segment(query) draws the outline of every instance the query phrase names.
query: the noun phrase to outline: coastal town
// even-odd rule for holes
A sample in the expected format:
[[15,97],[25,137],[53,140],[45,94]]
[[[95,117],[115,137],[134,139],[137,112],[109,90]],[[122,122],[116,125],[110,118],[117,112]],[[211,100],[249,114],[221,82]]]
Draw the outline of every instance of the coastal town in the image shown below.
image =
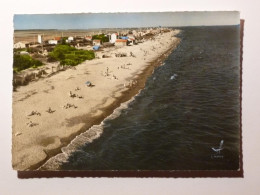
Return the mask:
[[[52,73],[74,65],[75,64],[66,63],[67,67],[61,67],[60,64],[50,62],[58,61],[50,57],[50,54],[57,45],[65,45],[81,50],[94,51],[96,59],[113,57],[106,54],[110,51],[127,46],[132,46],[140,44],[147,40],[154,40],[154,35],[160,35],[167,32],[170,32],[170,29],[158,27],[159,28],[135,29],[137,30],[130,29],[112,30],[114,29],[103,31],[80,32],[74,31],[75,32],[61,31],[57,32],[56,30],[52,31],[45,31],[41,34],[36,34],[37,32],[31,34],[26,31],[15,32],[14,39],[14,55],[20,56],[23,55],[27,55],[36,60],[40,61],[43,66],[24,71],[23,70],[31,67],[20,68],[15,72],[13,83],[14,87],[26,84],[32,80],[33,81]],[[114,53],[114,57],[120,57],[127,56],[127,53]],[[16,70],[15,64],[13,69]],[[69,35],[73,33],[73,37]],[[51,68],[51,72],[47,70]],[[133,53],[129,54],[133,56]]]
[[[151,74],[155,67],[162,65],[164,59],[177,47],[181,40],[176,36],[181,31],[177,29],[156,27],[146,29],[110,30],[110,32],[93,32],[89,33],[83,32],[60,32],[60,37],[56,31],[49,33],[35,33],[18,37],[20,32],[14,32],[14,65],[13,88],[13,143],[12,148],[13,158],[12,162],[14,170],[34,170],[40,168],[46,170],[58,170],[60,161],[53,157],[59,154],[63,160],[68,154],[77,148],[73,141],[77,137],[84,133],[84,142],[90,142],[99,137],[101,132],[92,130],[86,131],[91,127],[98,124],[124,102],[136,95],[145,85],[146,80]],[[31,62],[30,66],[19,66],[27,60]]]

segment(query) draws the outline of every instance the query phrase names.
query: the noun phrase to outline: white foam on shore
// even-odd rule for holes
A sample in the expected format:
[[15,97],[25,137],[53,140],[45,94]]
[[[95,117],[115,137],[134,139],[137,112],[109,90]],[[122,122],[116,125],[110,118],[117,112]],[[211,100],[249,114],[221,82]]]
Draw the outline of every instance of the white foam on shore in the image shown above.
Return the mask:
[[50,158],[46,163],[41,166],[38,170],[59,170],[61,165],[66,162],[71,154],[76,151],[86,144],[91,143],[96,139],[100,137],[103,132],[104,128],[106,122],[114,119],[120,116],[123,110],[127,109],[131,103],[135,100],[136,97],[140,94],[141,90],[139,90],[139,92],[129,100],[123,103],[121,103],[119,107],[114,110],[112,114],[108,116],[98,125],[94,125],[90,128],[84,132],[77,136],[66,146],[62,148],[61,149],[62,153],[58,154],[55,156]]

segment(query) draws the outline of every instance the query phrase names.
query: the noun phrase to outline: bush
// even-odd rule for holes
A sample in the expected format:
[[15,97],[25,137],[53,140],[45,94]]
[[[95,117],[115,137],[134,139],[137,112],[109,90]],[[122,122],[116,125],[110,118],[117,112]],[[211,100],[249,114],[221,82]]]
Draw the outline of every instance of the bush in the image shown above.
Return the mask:
[[36,53],[42,50],[40,49],[42,48],[28,48],[25,50],[29,53]]
[[90,60],[95,58],[95,55],[93,51],[79,50],[73,47],[71,47],[68,45],[58,45],[54,48],[53,52],[50,52],[48,56],[48,62],[59,61],[61,65],[69,65],[74,66],[79,64],[86,60]]
[[26,51],[28,49],[24,48],[14,48],[13,51],[14,53],[18,53],[22,51]]
[[59,63],[62,65],[68,65],[75,66],[79,64],[77,60],[67,59],[63,60]]
[[49,54],[47,60],[49,62],[54,62],[58,61],[53,55]]
[[63,45],[67,45],[66,39],[67,41],[68,37],[62,37],[61,44]]
[[19,55],[15,54],[14,57],[13,66],[13,70],[14,72],[18,72],[25,69],[29,68],[33,67],[31,68],[36,68],[43,65],[43,63],[41,61],[33,59],[31,56],[27,55]]

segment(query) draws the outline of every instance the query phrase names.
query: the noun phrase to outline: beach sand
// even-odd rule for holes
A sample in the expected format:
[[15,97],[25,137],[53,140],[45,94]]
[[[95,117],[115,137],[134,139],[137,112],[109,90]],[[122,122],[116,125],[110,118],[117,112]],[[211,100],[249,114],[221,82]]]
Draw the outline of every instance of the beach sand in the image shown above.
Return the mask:
[[[170,52],[180,43],[180,39],[173,36],[179,33],[179,29],[162,34],[156,35],[154,40],[147,40],[143,43],[132,46],[106,48],[102,51],[96,53],[98,58],[90,61],[86,61],[72,69],[68,69],[57,73],[50,77],[42,78],[27,85],[18,87],[13,93],[13,121],[12,144],[12,165],[15,170],[34,170],[38,168],[53,156],[61,152],[61,148],[69,144],[76,136],[90,128],[93,125],[98,124],[116,108],[122,103],[128,100],[133,96],[137,94],[139,90],[143,88],[147,77],[152,74],[154,67],[160,65]],[[126,53],[128,57],[115,57],[116,53]],[[89,80],[93,86],[89,87],[85,84]],[[110,56],[109,58],[102,58],[103,55]],[[134,56],[131,56],[131,51]]]

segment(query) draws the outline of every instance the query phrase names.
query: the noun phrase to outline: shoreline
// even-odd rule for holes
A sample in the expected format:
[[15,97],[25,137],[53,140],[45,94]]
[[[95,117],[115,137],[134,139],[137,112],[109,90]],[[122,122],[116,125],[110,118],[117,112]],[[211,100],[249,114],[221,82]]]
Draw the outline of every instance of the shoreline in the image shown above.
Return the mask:
[[[148,77],[152,75],[153,71],[158,67],[162,65],[163,65],[163,63],[174,50],[175,50],[179,43],[178,42],[177,46],[173,44],[171,48],[169,49],[155,60],[151,62],[150,63],[141,73],[137,75],[137,79],[136,79],[139,84],[138,86],[131,88],[130,87],[127,91],[121,92],[121,94],[119,97],[115,98],[114,102],[110,105],[102,109],[103,111],[102,116],[98,117],[95,119],[93,119],[93,125],[89,126],[86,125],[83,129],[83,131],[81,132],[72,139],[70,139],[71,141],[64,147],[66,147],[73,142],[76,138],[76,136],[79,136],[89,130],[92,126],[97,125],[98,125],[113,113],[116,108],[120,107],[120,105],[126,102],[131,100],[134,97],[139,94],[140,91],[144,89],[146,81],[147,81]],[[62,151],[57,154],[47,159],[37,170],[44,171],[50,170],[52,169],[48,169],[48,161],[60,154],[64,153]],[[119,90],[114,92],[114,95],[115,94],[121,90],[119,89]]]
[[[20,170],[33,170],[37,169],[45,164],[49,160],[62,152],[62,148],[67,146],[79,135],[85,132],[89,129],[94,125],[98,125],[107,117],[112,114],[114,110],[120,106],[123,103],[129,100],[139,93],[138,92],[144,88],[147,79],[153,72],[156,67],[160,66],[163,62],[170,54],[180,43],[180,39],[175,37],[175,39],[167,50],[155,59],[146,63],[148,64],[142,69],[137,69],[137,71],[130,74],[125,80],[130,81],[134,76],[134,80],[138,83],[132,87],[127,88],[123,87],[119,84],[117,90],[113,91],[110,97],[105,97],[102,102],[98,104],[98,110],[91,110],[91,112],[86,112],[81,115],[77,115],[70,120],[71,127],[72,126],[78,123],[84,123],[78,130],[66,137],[61,137],[57,139],[54,137],[54,141],[52,141],[54,145],[53,148],[44,148],[43,151],[46,155],[46,157],[36,163],[32,163],[24,169],[17,169]],[[46,145],[48,145],[48,139],[46,139]],[[56,147],[55,148],[55,144],[60,146]],[[112,97],[112,101],[108,98]]]

